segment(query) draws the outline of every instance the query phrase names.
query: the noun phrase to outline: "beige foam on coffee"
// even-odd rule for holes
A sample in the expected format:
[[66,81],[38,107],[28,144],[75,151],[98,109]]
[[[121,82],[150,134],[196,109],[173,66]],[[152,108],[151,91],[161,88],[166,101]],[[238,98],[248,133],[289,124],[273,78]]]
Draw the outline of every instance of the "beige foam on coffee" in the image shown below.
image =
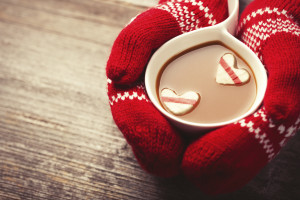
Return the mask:
[[[201,102],[189,113],[177,117],[184,120],[197,123],[216,123],[226,121],[235,118],[248,111],[252,105],[256,97],[256,83],[251,68],[235,53],[219,42],[215,42],[193,48],[173,58],[164,66],[158,79],[158,84],[157,93],[161,102],[161,96],[160,92],[165,88],[171,88],[178,94],[183,94],[188,91],[192,91],[201,94]],[[223,55],[229,53],[235,55],[238,68],[247,70],[251,78],[248,80],[247,84],[227,86],[216,82],[216,76],[220,59]]]

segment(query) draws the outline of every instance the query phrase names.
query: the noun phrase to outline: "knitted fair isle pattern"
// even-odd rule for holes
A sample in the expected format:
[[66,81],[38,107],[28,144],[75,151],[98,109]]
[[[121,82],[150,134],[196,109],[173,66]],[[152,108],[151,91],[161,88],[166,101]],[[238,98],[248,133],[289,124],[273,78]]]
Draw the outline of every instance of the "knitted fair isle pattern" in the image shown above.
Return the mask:
[[157,6],[135,17],[121,32],[113,45],[111,54],[107,63],[108,89],[108,95],[113,117],[117,125],[132,148],[135,155],[141,167],[151,174],[166,177],[174,176],[180,172],[180,166],[184,149],[184,145],[179,135],[162,115],[157,110],[152,104],[146,94],[143,84],[143,78],[141,75],[152,53],[165,42],[174,37],[188,31],[194,30],[197,28],[208,26],[221,22],[227,17],[227,0],[170,0],[168,1],[164,0]]
[[135,82],[141,75],[152,53],[163,44],[174,37],[186,32],[199,28],[213,25],[222,21],[227,18],[227,0],[173,0],[163,1],[163,3],[140,14],[133,19],[121,32],[114,43],[111,54],[107,63],[107,76],[114,82],[122,84],[130,84]]
[[264,166],[274,158],[291,137],[295,135],[300,126],[300,107],[299,103],[300,99],[300,60],[299,13],[299,0],[288,1],[278,0],[255,0],[248,6],[242,14],[238,30],[238,37],[256,53],[264,63],[269,74],[268,86],[264,101],[262,108],[252,115],[233,124],[206,134],[188,147],[184,155],[182,165],[184,172],[188,178],[204,191],[208,193],[224,193],[233,191],[243,186],[251,180],[260,170]]
[[[283,36],[282,40],[292,39],[295,43],[299,45],[300,28],[297,19],[294,18],[293,14],[300,11],[299,7],[300,5],[299,1],[291,2],[287,5],[277,0],[273,5],[270,2],[270,6],[265,7],[264,2],[262,4],[260,8],[248,13],[244,12],[237,30],[237,35],[264,63],[262,47],[263,48],[267,39],[279,33],[287,33]],[[275,125],[271,118],[267,118],[264,107],[254,114],[254,117],[262,116],[262,120],[269,123],[268,127],[282,136],[278,143],[273,146],[277,146],[276,151],[272,148],[270,150],[271,144],[267,145],[270,141],[268,140],[259,142],[265,144],[264,148],[268,149],[266,152],[270,161],[286,143],[288,139],[294,135],[300,127],[300,112],[298,119],[291,126],[287,127],[283,124],[277,123]],[[295,63],[296,65],[291,73],[295,73],[295,76],[299,78],[300,68],[299,63]],[[243,128],[243,126],[249,126],[249,132],[252,132],[251,125],[247,124],[243,120],[239,122]],[[298,46],[295,56],[299,56],[299,48]],[[299,101],[299,93],[293,101]],[[300,90],[300,86],[295,84],[295,89]],[[287,11],[283,8],[293,10],[293,13]],[[285,59],[290,59],[282,54],[281,56]],[[270,73],[273,73],[273,69],[269,69]],[[297,39],[293,39],[293,36],[297,36]],[[281,70],[276,73],[282,73]],[[274,52],[266,52],[272,54]],[[299,113],[299,105],[297,110]],[[263,139],[267,136],[263,135]],[[292,52],[294,49],[290,49]],[[288,67],[287,70],[291,70]],[[271,98],[277,98],[276,96]],[[277,43],[281,41],[280,39]],[[269,57],[273,55],[268,55]]]

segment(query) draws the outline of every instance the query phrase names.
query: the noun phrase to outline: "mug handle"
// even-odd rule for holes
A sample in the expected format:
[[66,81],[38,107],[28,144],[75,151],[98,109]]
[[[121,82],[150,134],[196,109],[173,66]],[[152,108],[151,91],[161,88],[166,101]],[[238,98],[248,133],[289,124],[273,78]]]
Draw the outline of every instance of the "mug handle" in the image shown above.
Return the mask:
[[239,5],[239,0],[228,0],[228,11],[229,15],[228,18],[216,26],[218,26],[218,28],[220,28],[224,30],[232,35],[235,35],[236,28],[238,23]]

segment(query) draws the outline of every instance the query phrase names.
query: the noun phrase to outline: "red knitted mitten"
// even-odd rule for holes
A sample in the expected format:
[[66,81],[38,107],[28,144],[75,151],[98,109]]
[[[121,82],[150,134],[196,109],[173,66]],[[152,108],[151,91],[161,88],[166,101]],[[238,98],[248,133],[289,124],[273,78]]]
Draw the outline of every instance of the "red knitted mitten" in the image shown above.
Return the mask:
[[114,120],[128,142],[132,147],[134,153],[141,166],[147,171],[153,174],[166,177],[174,176],[179,172],[184,146],[180,137],[170,125],[166,119],[157,111],[149,100],[144,90],[142,73],[152,53],[164,43],[177,35],[203,27],[213,25],[222,21],[227,18],[227,0],[163,0],[158,6],[154,7],[139,15],[129,24],[124,29],[119,35],[112,48],[111,54],[107,63],[108,89],[108,95]]
[[288,139],[294,135],[300,127],[300,39],[300,29],[298,24],[300,16],[300,5],[299,0],[254,0],[245,10],[242,14],[238,29],[238,37],[256,53],[262,60],[269,74],[268,86],[264,101],[262,108],[252,115],[243,119],[236,123],[214,131],[207,134],[200,138],[189,146],[184,155],[182,165],[185,175],[204,191],[208,193],[224,193],[233,191],[243,186],[255,176],[260,170],[264,166],[274,158],[286,143]]

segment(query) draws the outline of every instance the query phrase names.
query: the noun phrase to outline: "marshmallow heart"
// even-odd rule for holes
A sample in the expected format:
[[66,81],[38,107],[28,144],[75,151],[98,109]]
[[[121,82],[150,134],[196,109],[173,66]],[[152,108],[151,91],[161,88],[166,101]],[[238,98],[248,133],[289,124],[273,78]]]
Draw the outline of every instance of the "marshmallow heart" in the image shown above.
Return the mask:
[[200,96],[198,93],[190,91],[185,93],[182,95],[177,95],[173,90],[165,88],[161,92],[161,101],[163,104],[167,109],[167,110],[175,115],[183,115],[191,111],[197,106],[200,101]]
[[216,76],[216,82],[220,84],[229,85],[240,85],[245,83],[249,81],[250,77],[249,73],[244,69],[238,69],[237,67],[237,63],[236,59],[234,55],[229,53],[227,53],[223,55],[220,60],[219,63]]

